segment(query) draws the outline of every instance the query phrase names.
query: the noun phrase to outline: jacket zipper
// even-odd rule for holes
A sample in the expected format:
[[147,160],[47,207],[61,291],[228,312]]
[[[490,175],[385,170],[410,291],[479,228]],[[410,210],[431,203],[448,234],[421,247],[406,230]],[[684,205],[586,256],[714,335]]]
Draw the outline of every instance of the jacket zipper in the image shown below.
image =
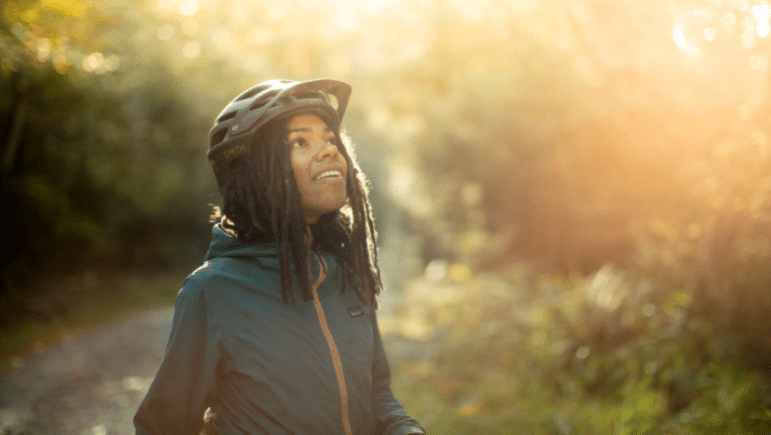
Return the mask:
[[350,424],[348,412],[348,397],[346,383],[341,359],[336,344],[328,326],[322,305],[319,299],[317,289],[326,277],[327,266],[322,257],[312,251],[319,263],[319,276],[314,284],[311,288],[311,292],[313,299],[313,303],[316,311],[320,326],[325,337],[330,351],[337,379],[339,389],[341,404],[341,416],[346,435],[353,435]]

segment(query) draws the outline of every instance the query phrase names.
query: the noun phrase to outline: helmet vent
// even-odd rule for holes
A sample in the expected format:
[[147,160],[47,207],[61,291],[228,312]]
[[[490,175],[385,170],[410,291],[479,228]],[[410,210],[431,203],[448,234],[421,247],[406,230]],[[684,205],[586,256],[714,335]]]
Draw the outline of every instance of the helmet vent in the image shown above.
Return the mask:
[[219,144],[224,138],[227,133],[228,129],[226,128],[220,130],[216,132],[211,136],[210,145],[212,147],[215,145]]
[[257,99],[249,108],[250,111],[253,111],[262,108],[266,103],[266,101]]
[[217,119],[218,124],[219,123],[235,118],[237,112],[233,111],[233,112],[228,113]]
[[334,110],[338,110],[339,106],[339,102],[337,97],[335,95],[331,94],[325,94],[325,96],[330,105],[331,105],[336,109]]
[[241,101],[252,97],[258,93],[261,92],[267,88],[268,87],[262,86],[263,87],[258,86],[247,91],[237,97],[235,101]]

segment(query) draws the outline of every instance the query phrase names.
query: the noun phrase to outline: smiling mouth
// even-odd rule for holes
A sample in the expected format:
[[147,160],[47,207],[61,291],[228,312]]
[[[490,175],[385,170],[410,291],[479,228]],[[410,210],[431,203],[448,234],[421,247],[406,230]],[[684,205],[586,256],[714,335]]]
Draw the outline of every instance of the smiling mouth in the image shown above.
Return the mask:
[[342,173],[338,170],[331,170],[323,172],[313,179],[314,182],[332,179],[343,179]]

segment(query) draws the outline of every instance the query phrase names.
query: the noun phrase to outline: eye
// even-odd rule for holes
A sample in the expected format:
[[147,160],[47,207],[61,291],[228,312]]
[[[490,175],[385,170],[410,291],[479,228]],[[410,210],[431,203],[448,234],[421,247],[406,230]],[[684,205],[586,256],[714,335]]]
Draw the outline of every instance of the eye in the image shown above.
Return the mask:
[[300,137],[299,137],[292,140],[289,140],[288,143],[290,147],[304,147],[306,144],[307,146],[307,142],[304,138]]

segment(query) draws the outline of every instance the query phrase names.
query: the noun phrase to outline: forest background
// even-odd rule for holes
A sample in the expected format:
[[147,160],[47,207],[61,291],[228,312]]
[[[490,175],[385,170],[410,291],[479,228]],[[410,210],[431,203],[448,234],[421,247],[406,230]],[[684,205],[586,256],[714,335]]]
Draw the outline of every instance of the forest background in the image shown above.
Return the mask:
[[396,319],[383,330],[422,350],[393,357],[399,362],[394,387],[407,408],[434,433],[643,434],[771,433],[771,118],[769,1],[738,0],[682,1],[534,0],[331,0],[323,5],[309,0],[163,0],[151,1],[22,0],[0,2],[0,193],[4,206],[0,321],[4,358],[25,347],[7,338],[31,324],[56,325],[83,314],[79,306],[105,306],[129,299],[141,305],[173,300],[176,289],[163,288],[159,299],[143,294],[120,277],[183,276],[200,262],[208,243],[210,206],[220,201],[205,153],[210,122],[233,96],[264,79],[330,77],[350,82],[355,90],[344,123],[356,143],[360,164],[370,178],[374,208],[388,270],[389,291],[399,295]]

